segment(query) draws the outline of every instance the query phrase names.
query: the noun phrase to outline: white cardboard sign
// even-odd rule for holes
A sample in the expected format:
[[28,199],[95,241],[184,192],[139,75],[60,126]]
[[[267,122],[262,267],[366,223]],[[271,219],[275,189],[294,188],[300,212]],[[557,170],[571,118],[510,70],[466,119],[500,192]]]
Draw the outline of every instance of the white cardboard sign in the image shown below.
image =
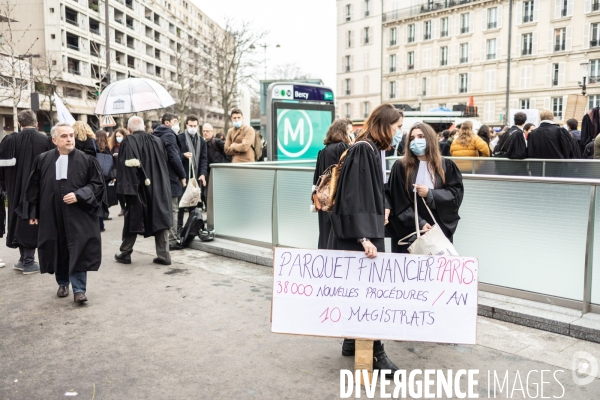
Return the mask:
[[380,253],[376,259],[367,259],[364,253],[330,250],[276,248],[274,252],[274,274],[271,318],[272,332],[279,333],[348,338],[381,339],[466,344],[476,344],[476,333],[478,273],[478,259],[470,257],[423,256],[406,254]]
[[509,127],[514,125],[514,117],[517,112],[522,112],[526,114],[527,118],[526,123],[533,123],[537,128],[540,123],[540,111],[537,109],[510,109],[510,118],[508,122]]

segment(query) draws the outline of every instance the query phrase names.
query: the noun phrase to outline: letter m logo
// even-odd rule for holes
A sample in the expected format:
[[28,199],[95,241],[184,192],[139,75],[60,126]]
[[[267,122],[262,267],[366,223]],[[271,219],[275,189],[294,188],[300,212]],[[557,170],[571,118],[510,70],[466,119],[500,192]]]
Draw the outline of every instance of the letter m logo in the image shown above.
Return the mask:
[[305,141],[304,119],[302,118],[298,119],[295,131],[293,128],[289,118],[285,118],[284,123],[284,145],[288,146],[289,142],[289,138],[291,135],[291,141],[296,142],[299,136],[300,141],[299,145],[303,146]]

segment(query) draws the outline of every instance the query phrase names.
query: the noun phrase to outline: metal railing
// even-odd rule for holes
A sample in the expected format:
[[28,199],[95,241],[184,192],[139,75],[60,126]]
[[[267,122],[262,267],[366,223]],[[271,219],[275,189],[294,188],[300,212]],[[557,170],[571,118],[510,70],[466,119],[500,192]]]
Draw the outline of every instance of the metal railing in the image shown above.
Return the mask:
[[79,26],[78,22],[75,20],[67,18],[65,18],[65,21],[70,24],[75,26]]
[[497,26],[497,22],[488,22],[487,27],[489,29],[495,29]]
[[96,34],[96,35],[100,35],[100,30],[98,29],[90,28],[90,32]]
[[523,18],[523,23],[526,23],[533,22],[533,14],[529,15],[524,15]]
[[434,3],[432,2],[426,2],[421,5],[413,6],[389,12],[383,14],[382,18],[383,22],[388,22],[406,19],[412,17],[457,6],[480,2],[486,0],[441,0]]
[[554,49],[556,52],[561,51],[565,51],[565,43],[561,43],[563,44],[556,44]]
[[[599,179],[586,179],[463,173],[465,192],[460,211],[461,220],[454,238],[455,245],[459,254],[478,257],[480,264],[480,289],[487,291],[596,313],[600,311],[600,257],[593,257],[596,250],[600,251],[600,226],[595,220],[600,216],[600,202],[597,198]],[[313,183],[315,161],[301,161],[229,164],[211,164],[208,200],[208,226],[214,229],[218,237],[269,248],[276,246],[303,248],[317,247],[318,229],[317,215],[309,211],[311,187]],[[508,173],[512,167],[529,163],[546,164],[546,168],[555,163],[573,167],[593,164],[595,169],[600,170],[600,162],[583,160],[497,160],[496,164],[504,164]],[[453,158],[461,170],[460,161],[475,162],[482,160]],[[239,206],[239,198],[245,198],[244,207]]]
[[461,26],[461,32],[462,34],[469,33],[470,29],[471,28],[467,26],[463,26],[462,28]]
[[531,47],[529,48],[523,48],[522,51],[522,56],[532,55],[532,49]]
[[600,1],[594,1],[592,4],[592,11],[596,11],[600,10]]
[[496,55],[495,53],[491,54],[492,53],[488,54],[487,55],[487,60],[494,60],[496,59]]
[[467,63],[469,62],[469,58],[467,57],[461,57],[460,60],[461,65],[463,63]]

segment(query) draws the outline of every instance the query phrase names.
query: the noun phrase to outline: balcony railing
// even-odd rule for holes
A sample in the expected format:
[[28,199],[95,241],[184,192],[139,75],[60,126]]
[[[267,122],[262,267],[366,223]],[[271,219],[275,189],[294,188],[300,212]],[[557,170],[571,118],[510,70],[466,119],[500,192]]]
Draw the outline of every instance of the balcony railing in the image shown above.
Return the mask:
[[95,33],[93,34],[99,35],[101,34],[99,29],[91,28],[90,27],[90,32]]
[[125,26],[128,26],[126,27],[132,30],[134,30],[134,27],[133,23],[129,24],[129,23]]
[[465,27],[461,27],[461,32],[462,34],[469,33],[470,28],[467,26],[463,26]]
[[415,16],[458,6],[467,4],[480,2],[485,0],[439,0],[435,2],[428,2],[425,4],[413,6],[398,10],[393,11],[383,14],[383,22],[387,22],[406,19]]
[[460,63],[468,63],[469,61],[468,57],[461,57],[460,59]]
[[351,70],[350,66],[348,65],[346,65],[345,68],[345,72],[350,72]]
[[447,59],[442,59],[440,62],[440,66],[447,66],[448,64]]
[[135,47],[133,43],[127,43],[127,47],[133,49],[135,49]]
[[554,50],[556,51],[554,52],[563,51],[565,50],[565,44],[563,43],[561,44],[556,44]]
[[600,1],[594,1],[592,4],[592,11],[596,11],[600,10]]
[[350,89],[346,89],[345,94],[347,95],[351,95],[351,90]]
[[496,58],[496,53],[491,53],[487,54],[487,60],[495,60]]
[[596,83],[600,82],[600,76],[590,76],[589,78],[589,82],[590,84],[595,83]]
[[65,18],[65,21],[70,24],[75,26],[79,26],[78,22],[76,20],[68,19],[70,18]]
[[115,18],[114,21],[120,24],[123,24],[122,19],[119,19]]
[[424,38],[424,40],[430,40],[431,38],[431,33],[425,33]]
[[72,74],[79,75],[81,75],[80,71],[78,69],[72,68],[68,68],[68,72]]
[[567,10],[568,9],[564,8],[561,13],[562,17],[568,16],[567,15]]
[[553,79],[552,84],[554,86],[558,86],[558,79],[554,78],[556,79]]
[[390,95],[390,99],[394,99],[396,98],[396,94],[395,92],[391,92]]
[[467,93],[467,88],[465,87],[460,87],[459,89],[459,93]]
[[393,39],[395,40],[390,40],[390,46],[394,46],[397,45],[397,40]]
[[396,72],[396,66],[391,66],[389,70],[390,73],[392,73]]
[[409,64],[408,66],[408,70],[414,70],[414,64]]
[[533,15],[525,15],[523,18],[523,23],[526,23],[533,22]]
[[497,22],[495,21],[493,22],[488,22],[487,27],[489,29],[493,29],[497,28]]
[[408,39],[408,43],[412,43],[415,42],[415,37],[413,36],[409,36]]
[[599,45],[599,41],[596,39],[597,40],[592,40],[590,41],[590,45],[591,47],[595,47]]
[[126,1],[126,6],[131,9],[133,10],[133,2],[131,1]]
[[79,47],[78,45],[68,44],[67,43],[67,48],[74,50],[79,51]]
[[441,35],[439,36],[444,37],[448,37],[448,30],[442,30],[441,33]]
[[532,53],[532,49],[530,48],[526,48],[522,49],[522,55],[524,56],[531,55]]

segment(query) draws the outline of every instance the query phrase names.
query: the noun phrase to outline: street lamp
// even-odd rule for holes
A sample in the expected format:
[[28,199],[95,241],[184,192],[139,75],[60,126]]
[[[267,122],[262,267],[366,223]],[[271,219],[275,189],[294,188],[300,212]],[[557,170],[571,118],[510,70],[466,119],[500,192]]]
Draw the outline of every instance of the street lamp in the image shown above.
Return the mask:
[[[264,43],[266,44],[258,44],[258,46],[263,47],[265,53],[264,66],[264,79],[266,82],[267,78],[267,48],[271,46],[271,45]],[[251,50],[255,50],[256,48],[257,47],[253,44],[248,48]],[[275,45],[276,49],[282,47],[278,44]]]
[[586,82],[588,78],[589,70],[589,62],[585,61],[585,62],[580,63],[581,71],[581,73],[583,77],[583,81],[580,85],[582,88],[582,94],[586,96],[586,90],[587,90],[586,86]]

